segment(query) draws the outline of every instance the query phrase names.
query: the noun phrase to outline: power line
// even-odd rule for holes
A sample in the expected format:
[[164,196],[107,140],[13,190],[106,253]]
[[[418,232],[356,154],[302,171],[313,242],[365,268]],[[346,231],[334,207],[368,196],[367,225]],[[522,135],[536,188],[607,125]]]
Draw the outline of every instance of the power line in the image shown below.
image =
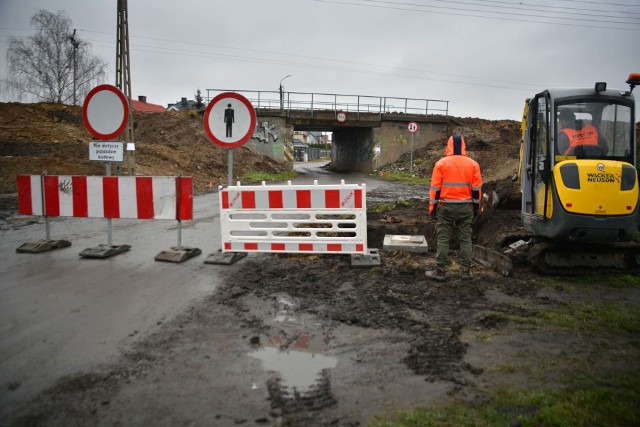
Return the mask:
[[612,3],[606,3],[602,1],[598,1],[578,0],[557,0],[560,1],[576,3],[582,3],[591,4],[602,5],[604,4],[613,6],[630,7],[640,7],[640,5],[636,4],[632,4]]
[[[420,9],[395,7],[372,4],[367,4],[357,3],[350,1],[324,0],[307,0],[316,2],[333,4],[385,9],[407,11],[438,14],[469,17],[498,20],[555,25],[561,25],[565,27],[576,27],[634,31],[640,31],[640,26],[637,28],[631,28],[591,25],[585,24],[579,24],[571,22],[559,22],[521,19],[517,18],[511,18],[496,16],[488,16],[465,13],[437,11]],[[630,23],[622,22],[588,20],[579,18],[580,21],[587,21],[607,23],[618,23],[626,25],[635,25]],[[523,14],[519,15],[551,19],[563,19],[544,16],[538,16]],[[434,6],[422,6],[425,7],[460,10],[458,9]],[[384,2],[387,3],[397,4],[401,5],[403,3]],[[493,12],[479,11],[482,13],[499,13]],[[377,1],[375,0],[359,0],[362,1]]]
[[[410,3],[401,1],[375,0],[356,0],[364,3],[359,3],[345,2],[341,4],[349,4],[358,6],[387,8],[401,10],[406,10],[426,12],[431,12],[420,9],[413,9],[395,8],[388,6],[378,6],[374,4],[398,5],[403,6],[450,10],[470,12],[486,13],[502,15],[519,16],[548,19],[562,19],[557,17],[514,12],[505,12],[486,10],[471,9],[443,6],[437,6],[425,4]],[[597,20],[578,18],[579,21],[609,23],[629,25],[633,23],[607,20]],[[474,3],[449,0],[445,3],[474,4]],[[317,2],[339,3],[335,1],[321,0],[312,0]],[[569,12],[555,12],[557,13],[570,14]],[[493,18],[486,16],[477,16],[485,18]],[[585,14],[587,16],[595,16],[597,15]],[[615,19],[620,19],[620,17],[611,17]],[[572,16],[577,15],[573,12]],[[495,8],[498,6],[489,6]],[[630,19],[638,19],[636,18],[627,18]],[[432,0],[435,1],[442,1],[440,0]]]
[[[255,53],[275,55],[310,60],[326,62],[328,61],[337,63],[376,67],[391,68],[378,63],[369,63],[358,61],[341,60],[332,58],[294,54],[283,52],[260,50],[202,43],[186,42],[169,39],[140,36],[132,36],[132,38],[144,39],[164,42],[177,43],[182,43],[197,46],[209,47],[226,49],[234,51],[243,51]],[[438,75],[463,78],[468,79],[470,76],[447,73],[442,73],[431,71],[418,69],[404,68],[397,68],[397,69],[414,72],[434,74]],[[511,82],[500,79],[485,78],[474,76],[474,78],[481,80],[505,83],[520,84],[522,82]],[[136,45],[139,47],[144,47],[152,49],[159,47],[154,46]],[[172,48],[161,47],[158,49],[170,49]],[[89,30],[82,31],[93,32]],[[200,54],[205,52],[196,52]],[[180,50],[183,51],[182,47]]]
[[[513,2],[509,1],[489,0],[477,0],[483,3],[490,3],[511,5],[519,8],[523,5],[534,7],[539,7],[553,9],[577,10],[595,12],[603,12],[624,13],[639,14],[635,12],[621,11],[598,9],[586,9],[583,7],[573,7],[541,4],[527,3],[519,1]],[[627,5],[598,2],[588,2],[576,0],[575,3],[591,3],[600,6],[606,5],[613,6],[636,7],[640,8],[640,4],[634,5]],[[449,1],[447,0],[431,0],[434,1]],[[555,0],[558,1],[573,1],[571,0]]]
[[[352,68],[322,64],[314,64],[302,62],[290,61],[285,61],[267,58],[262,58],[225,54],[184,50],[186,49],[160,47],[141,45],[136,45],[131,48],[136,52],[161,53],[165,54],[186,56],[204,58],[220,58],[253,63],[270,64],[301,67],[319,70],[327,70],[353,73],[356,72],[363,75],[369,75],[417,80],[430,82],[433,81],[505,89],[525,91],[529,92],[534,89],[534,85],[526,85],[531,87],[529,88],[522,87],[521,82],[513,82],[521,87],[510,86],[503,84],[496,84],[472,82],[473,79],[486,80],[500,82],[500,80],[494,79],[484,79],[475,77],[460,75],[450,75],[419,70],[411,70],[399,68],[398,71],[414,71],[433,74],[437,74],[450,77],[450,78],[436,77],[427,77],[398,73],[387,71],[375,71],[370,69]],[[458,78],[462,80],[453,80],[452,78]]]
[[[573,8],[558,6],[553,6],[523,3],[516,4],[519,7],[514,7],[515,3],[499,1],[489,1],[486,3],[496,3],[501,5],[496,6],[492,5],[485,5],[480,3],[474,2],[450,0],[430,0],[430,1],[439,3],[469,5],[484,7],[513,10],[518,12],[531,11],[546,13],[553,13],[574,16],[582,16],[620,19],[618,18],[640,20],[640,18],[606,15],[599,12],[612,13],[620,13],[636,15],[640,15],[640,13],[621,11],[616,11],[597,9]],[[425,7],[438,7],[422,3],[392,2],[388,1],[366,0],[359,0],[365,2],[394,4],[410,6]],[[488,10],[470,10],[473,12],[507,14],[507,13]],[[516,15],[520,15],[536,17],[554,18],[550,17],[526,14],[514,13]],[[544,9],[551,9],[578,10],[579,12],[557,11]],[[580,12],[596,12],[598,14],[589,14]],[[524,6],[538,7],[538,9],[534,9]],[[504,6],[501,4],[508,4],[513,6]],[[448,9],[446,6],[442,8]],[[461,10],[455,8],[450,9]],[[605,20],[604,22],[610,22]]]

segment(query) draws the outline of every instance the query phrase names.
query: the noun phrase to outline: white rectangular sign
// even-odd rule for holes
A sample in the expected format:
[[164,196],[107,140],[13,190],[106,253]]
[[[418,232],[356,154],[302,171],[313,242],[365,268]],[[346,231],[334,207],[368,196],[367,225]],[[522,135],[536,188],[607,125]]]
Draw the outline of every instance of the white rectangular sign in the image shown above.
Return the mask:
[[110,162],[121,162],[124,158],[124,143],[120,141],[90,141],[89,146],[89,159],[92,160]]

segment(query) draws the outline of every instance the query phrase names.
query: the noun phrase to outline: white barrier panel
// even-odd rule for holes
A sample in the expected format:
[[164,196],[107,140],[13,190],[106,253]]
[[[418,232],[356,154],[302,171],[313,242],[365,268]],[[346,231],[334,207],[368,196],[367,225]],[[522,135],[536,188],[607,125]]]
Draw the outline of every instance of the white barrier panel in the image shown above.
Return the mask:
[[192,177],[141,177],[99,176],[18,175],[18,209],[21,215],[31,215],[106,218],[162,219],[191,220],[193,212]]
[[334,253],[355,254],[367,254],[366,185],[345,184],[344,180],[340,185],[281,185],[243,186],[230,186],[219,191],[222,247],[223,252]]

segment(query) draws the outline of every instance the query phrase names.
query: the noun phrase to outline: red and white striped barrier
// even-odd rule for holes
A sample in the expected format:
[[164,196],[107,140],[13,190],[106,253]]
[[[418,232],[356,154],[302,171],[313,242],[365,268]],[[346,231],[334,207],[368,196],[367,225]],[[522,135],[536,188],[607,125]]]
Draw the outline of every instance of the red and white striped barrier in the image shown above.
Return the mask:
[[219,190],[222,247],[223,252],[265,252],[367,254],[366,185],[348,185],[343,182],[339,185],[312,185],[294,186],[290,185],[232,186]]
[[193,216],[192,177],[142,177],[96,176],[32,175],[18,175],[18,212],[23,215],[35,215],[75,217],[110,218],[155,219],[191,220]]

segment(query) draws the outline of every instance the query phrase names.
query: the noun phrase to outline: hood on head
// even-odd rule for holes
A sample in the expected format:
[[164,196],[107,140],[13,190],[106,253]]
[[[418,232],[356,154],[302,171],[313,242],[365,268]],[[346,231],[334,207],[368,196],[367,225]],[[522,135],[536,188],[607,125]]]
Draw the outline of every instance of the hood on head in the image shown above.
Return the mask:
[[454,135],[449,138],[445,152],[445,156],[456,155],[460,155],[467,156],[466,147],[465,141],[463,136],[459,135]]

